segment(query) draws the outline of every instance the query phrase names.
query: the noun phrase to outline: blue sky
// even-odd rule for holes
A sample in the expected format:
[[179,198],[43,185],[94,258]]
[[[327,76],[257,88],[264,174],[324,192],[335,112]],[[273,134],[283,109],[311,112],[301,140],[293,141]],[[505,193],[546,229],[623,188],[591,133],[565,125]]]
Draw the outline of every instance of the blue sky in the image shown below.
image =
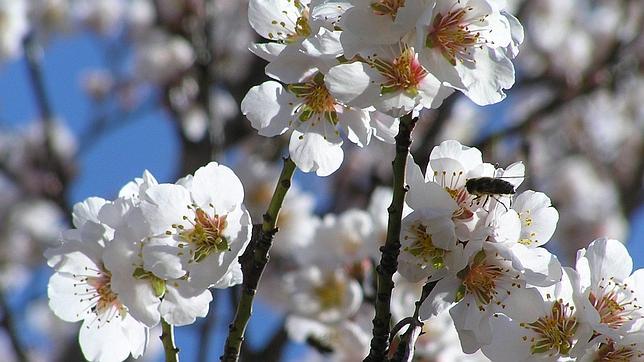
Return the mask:
[[[79,155],[79,175],[72,185],[70,198],[72,203],[90,196],[113,197],[122,185],[141,174],[144,169],[148,169],[162,182],[172,181],[176,176],[176,167],[178,159],[178,142],[173,132],[172,126],[162,111],[156,111],[103,136],[85,152]],[[66,38],[55,39],[46,49],[44,63],[46,87],[51,98],[54,111],[63,119],[75,134],[83,133],[91,116],[91,104],[81,89],[79,75],[85,70],[104,66],[99,47],[95,46],[98,38],[85,34]],[[0,65],[0,127],[20,128],[37,119],[37,112],[27,76],[26,66],[23,59]],[[629,244],[636,266],[644,268],[644,208],[640,207],[638,215],[632,225],[631,239]],[[265,335],[279,323],[279,317],[271,314],[265,306],[259,305],[255,318],[251,320],[250,330],[254,330],[257,336]],[[178,341],[185,354],[185,360],[190,361],[196,334],[188,328],[179,328]],[[225,330],[220,330],[212,344],[213,352],[221,350]],[[296,360],[301,348],[289,348],[289,359]],[[304,185],[313,182],[319,185],[321,181],[314,176],[306,175]],[[251,340],[258,338],[251,336]]]

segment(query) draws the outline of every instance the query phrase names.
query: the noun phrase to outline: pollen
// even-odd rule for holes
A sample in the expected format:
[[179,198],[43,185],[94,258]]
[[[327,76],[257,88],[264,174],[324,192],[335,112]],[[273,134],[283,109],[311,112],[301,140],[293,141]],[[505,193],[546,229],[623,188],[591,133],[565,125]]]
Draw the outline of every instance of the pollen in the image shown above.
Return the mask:
[[378,0],[371,3],[371,8],[374,14],[384,16],[389,16],[393,22],[395,20],[398,13],[399,9],[405,6],[405,0]]
[[381,94],[387,94],[401,91],[411,96],[417,95],[420,82],[427,76],[428,72],[419,62],[413,48],[405,47],[399,56],[391,61],[387,61],[375,56],[368,57],[368,61],[371,67],[377,70],[385,79],[384,83],[381,86]]
[[478,18],[473,19],[468,16],[468,13],[475,9],[471,7],[462,7],[464,8],[454,9],[444,14],[437,14],[434,18],[425,41],[426,48],[436,48],[440,50],[442,54],[452,65],[456,65],[457,60],[463,62],[474,62],[471,52],[471,48],[485,43],[479,30],[472,27],[472,22],[484,19]]
[[589,293],[589,301],[597,311],[600,317],[600,323],[604,324],[613,329],[620,329],[624,324],[633,319],[632,315],[634,311],[641,309],[641,306],[637,305],[634,299],[629,298],[628,294],[628,288],[624,285],[610,280],[603,286],[604,281],[599,285],[601,291],[598,295],[593,292]]
[[542,317],[531,323],[521,323],[521,326],[533,332],[537,335],[527,340],[531,345],[530,349],[532,354],[544,354],[542,353],[558,354],[564,356],[568,355],[572,347],[574,335],[579,324],[573,314],[573,307],[561,300],[558,300],[553,303],[550,314]]
[[446,251],[433,245],[432,234],[430,234],[427,226],[421,223],[414,223],[409,227],[408,234],[404,236],[404,240],[411,240],[412,244],[404,248],[403,250],[422,260],[425,263],[431,263],[432,267],[436,269],[441,269],[445,266],[444,259]]
[[295,111],[299,114],[298,119],[303,122],[310,121],[308,120],[323,118],[335,126],[338,122],[338,116],[336,110],[336,104],[335,99],[328,90],[324,82],[324,77],[321,73],[317,73],[312,79],[307,82],[290,84],[288,86],[288,90],[297,97],[303,100],[303,104]]
[[325,276],[321,284],[314,288],[314,293],[320,304],[322,310],[328,310],[334,308],[340,307],[345,299],[346,287],[345,283],[339,275],[333,273]]
[[186,229],[180,225],[176,226],[179,237],[189,245],[192,260],[199,262],[212,254],[227,251],[230,249],[228,241],[223,233],[227,226],[226,215],[219,215],[215,214],[211,216],[201,208],[196,208],[194,220],[189,220],[193,227],[190,229]]
[[486,305],[490,303],[498,292],[497,287],[498,282],[505,273],[505,269],[498,265],[493,265],[486,262],[485,252],[480,252],[475,257],[473,262],[465,269],[458,273],[459,278],[461,279],[466,293],[471,294],[477,301],[480,306]]

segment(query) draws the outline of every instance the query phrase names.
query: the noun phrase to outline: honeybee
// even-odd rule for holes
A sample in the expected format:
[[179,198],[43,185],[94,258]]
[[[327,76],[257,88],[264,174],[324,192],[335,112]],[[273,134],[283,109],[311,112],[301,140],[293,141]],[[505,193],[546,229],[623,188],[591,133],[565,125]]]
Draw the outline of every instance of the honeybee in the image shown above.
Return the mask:
[[516,194],[515,186],[513,184],[498,177],[479,177],[475,178],[467,179],[465,186],[469,194],[476,196],[472,201],[472,205],[476,201],[484,197],[483,208],[490,197],[494,199],[499,203],[504,206],[507,211],[508,207],[497,198],[500,196],[506,196]]

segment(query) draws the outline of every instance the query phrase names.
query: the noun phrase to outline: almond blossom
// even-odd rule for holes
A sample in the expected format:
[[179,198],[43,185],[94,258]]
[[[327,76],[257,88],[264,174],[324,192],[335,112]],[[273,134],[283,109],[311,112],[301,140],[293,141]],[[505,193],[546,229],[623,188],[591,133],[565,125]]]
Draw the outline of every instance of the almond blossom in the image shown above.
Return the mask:
[[450,87],[461,91],[477,104],[482,105],[497,103],[506,97],[503,91],[514,84],[514,68],[511,60],[517,53],[516,47],[523,41],[523,29],[513,16],[503,11],[496,1],[462,0],[431,0],[417,23],[416,46],[421,64],[432,71],[436,77]]
[[[50,307],[59,318],[69,322],[83,321],[79,336],[79,342],[85,358],[94,361],[123,361],[131,354],[135,358],[142,355],[148,342],[148,330],[145,325],[132,317],[128,309],[111,287],[115,278],[104,263],[105,245],[113,233],[112,229],[98,220],[98,212],[107,201],[99,198],[91,198],[74,206],[74,224],[76,228],[63,233],[61,246],[47,250],[46,255],[49,265],[56,271],[49,280],[48,293]],[[125,276],[131,282],[133,276]]]

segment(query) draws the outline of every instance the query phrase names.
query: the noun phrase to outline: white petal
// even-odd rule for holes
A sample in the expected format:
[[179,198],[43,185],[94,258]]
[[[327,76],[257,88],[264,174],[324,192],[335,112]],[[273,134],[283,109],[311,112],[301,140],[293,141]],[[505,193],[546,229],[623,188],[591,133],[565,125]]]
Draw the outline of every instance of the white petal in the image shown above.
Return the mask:
[[152,234],[160,235],[171,229],[172,224],[181,224],[184,222],[183,218],[186,214],[187,207],[192,204],[189,192],[185,187],[179,185],[167,184],[160,184],[151,187],[146,191],[140,206],[146,221],[149,225]]
[[340,120],[339,126],[347,135],[350,141],[361,147],[363,147],[369,143],[371,138],[372,130],[370,126],[370,115],[368,111],[354,108],[343,108],[341,113],[338,115]]
[[272,42],[267,43],[254,43],[249,46],[249,50],[254,54],[263,59],[270,62],[276,59],[279,54],[283,51],[286,46],[285,44],[278,43]]
[[592,242],[588,247],[585,257],[588,261],[592,275],[592,285],[599,285],[602,279],[607,279],[614,278],[618,281],[622,281],[630,275],[633,267],[633,261],[626,248],[621,242],[613,239],[599,239]]
[[67,322],[75,322],[84,319],[87,314],[89,309],[94,303],[86,298],[83,298],[75,294],[84,291],[84,287],[77,287],[78,279],[63,273],[55,273],[49,278],[48,289],[49,305],[55,315]]
[[275,79],[288,84],[303,82],[313,76],[318,70],[320,60],[301,51],[297,44],[291,44],[284,49],[277,57],[266,66],[266,74]]
[[294,34],[295,22],[300,15],[298,10],[293,3],[289,1],[271,0],[254,0],[249,1],[248,16],[248,21],[253,29],[264,38],[272,40],[282,40],[286,39],[288,35]]
[[288,129],[289,123],[292,118],[293,106],[288,104],[294,102],[294,96],[287,92],[280,83],[272,81],[267,81],[258,86],[252,87],[241,102],[241,108],[242,112],[249,120],[253,128],[257,129],[259,134],[263,136],[271,137],[282,134]]
[[212,293],[208,290],[197,290],[191,287],[187,282],[181,280],[168,283],[167,290],[160,308],[161,316],[171,325],[181,326],[191,324],[195,321],[197,317],[204,317],[208,314],[209,304],[212,299]]
[[359,62],[342,64],[332,67],[325,77],[325,84],[330,93],[339,101],[358,108],[367,108],[373,105],[378,99],[380,95],[380,89],[378,84],[374,83],[373,78],[378,79],[371,68],[366,64]]
[[342,150],[341,143],[332,143],[326,140],[321,134],[312,132],[304,134],[298,131],[293,131],[289,145],[289,151],[292,158],[298,168],[304,172],[310,172],[315,171],[318,176],[328,176],[337,170],[342,163],[344,155]]
[[217,213],[226,213],[236,208],[243,203],[244,195],[244,191],[240,180],[230,168],[220,165],[215,162],[212,162],[207,165],[200,168],[196,171],[193,180],[190,190],[192,197],[196,204],[206,210],[211,203],[214,206]]
[[75,204],[73,207],[72,218],[73,216],[73,225],[77,228],[79,228],[88,221],[92,221],[99,224],[98,214],[101,208],[107,201],[104,199],[97,197],[90,197],[83,201]]

